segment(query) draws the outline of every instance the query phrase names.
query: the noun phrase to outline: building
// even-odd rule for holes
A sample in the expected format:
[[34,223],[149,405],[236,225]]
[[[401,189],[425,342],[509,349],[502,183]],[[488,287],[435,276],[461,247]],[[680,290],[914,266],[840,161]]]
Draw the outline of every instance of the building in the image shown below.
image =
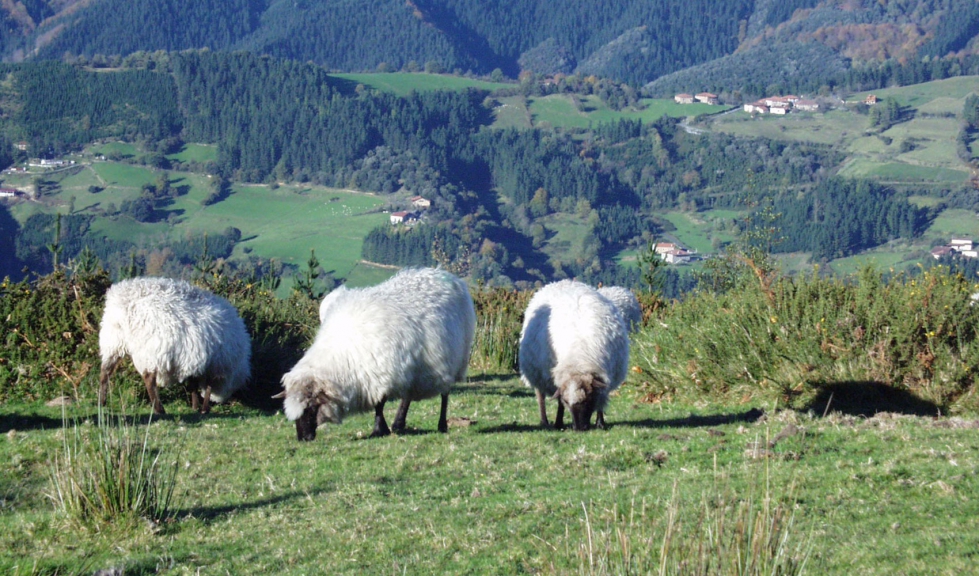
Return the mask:
[[764,98],[764,103],[772,109],[777,108],[782,108],[787,109],[792,107],[792,103],[787,97],[779,96],[772,96]]
[[15,144],[15,147],[19,150],[24,151],[28,150],[29,146],[29,143],[25,141],[20,141]]
[[694,254],[683,249],[675,249],[668,252],[664,255],[664,260],[670,264],[678,264],[690,262]]
[[676,103],[683,104],[691,104],[695,102],[694,96],[690,94],[683,93],[675,95],[674,99]]
[[869,105],[875,105],[877,104],[879,100],[877,96],[872,94],[866,97],[864,101],[864,104]]
[[421,196],[415,196],[409,199],[411,203],[414,208],[425,209],[431,207],[431,201]]
[[940,246],[931,250],[931,254],[935,259],[939,259],[945,256],[952,255],[955,251],[951,247],[947,246]]
[[20,191],[16,189],[8,188],[0,188],[0,197],[14,197],[20,195]]
[[799,100],[794,103],[794,108],[803,111],[810,112],[814,112],[819,110],[819,104],[814,100]]
[[711,105],[715,105],[719,104],[719,100],[717,95],[707,92],[703,92],[696,95],[695,99],[700,102]]
[[949,247],[956,251],[960,251],[959,252],[971,250],[973,249],[973,241],[970,239],[957,239],[953,238],[950,242]]
[[751,113],[755,113],[764,114],[769,113],[769,108],[761,101],[757,101],[757,102],[745,104],[743,108],[745,112]]
[[774,115],[786,115],[788,111],[788,107],[778,107],[774,106],[770,108],[770,113]]
[[672,243],[657,243],[654,247],[655,253],[665,258],[665,254],[671,251],[675,250],[679,248],[678,246]]

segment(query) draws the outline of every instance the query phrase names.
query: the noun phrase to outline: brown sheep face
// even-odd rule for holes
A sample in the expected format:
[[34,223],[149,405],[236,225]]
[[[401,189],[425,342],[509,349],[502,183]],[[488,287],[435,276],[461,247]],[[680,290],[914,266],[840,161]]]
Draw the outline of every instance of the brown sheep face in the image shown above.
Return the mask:
[[563,403],[571,414],[573,429],[577,431],[587,431],[590,427],[590,419],[598,406],[602,393],[606,387],[605,382],[595,375],[589,374],[578,374],[571,377],[559,387],[555,395],[559,401]]
[[316,431],[318,424],[319,405],[314,405],[307,407],[299,418],[295,420],[296,425],[297,437],[298,441],[313,441],[316,437]]

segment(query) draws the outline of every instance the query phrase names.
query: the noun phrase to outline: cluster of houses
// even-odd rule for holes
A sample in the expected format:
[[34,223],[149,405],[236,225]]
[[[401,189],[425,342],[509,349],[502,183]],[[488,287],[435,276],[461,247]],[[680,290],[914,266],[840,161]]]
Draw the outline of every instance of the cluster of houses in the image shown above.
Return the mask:
[[979,257],[979,252],[974,245],[972,240],[966,239],[954,239],[953,237],[948,245],[940,246],[932,249],[931,254],[935,259],[939,259],[945,256],[958,255],[968,258],[975,258]]
[[431,207],[431,200],[425,198],[421,196],[412,196],[409,200],[413,210],[409,211],[399,211],[391,213],[389,217],[391,225],[397,225],[401,224],[408,225],[413,225],[420,219],[422,211]]
[[819,103],[814,100],[804,99],[794,95],[787,95],[783,96],[771,96],[765,97],[755,102],[743,104],[743,110],[748,113],[769,114],[784,115],[793,110],[808,112],[814,112],[819,110]]
[[676,103],[683,104],[691,104],[698,102],[710,105],[715,105],[719,104],[718,95],[707,92],[703,92],[698,94],[694,95],[684,93],[675,95],[674,99]]
[[697,258],[698,256],[696,251],[689,251],[674,243],[657,243],[654,248],[656,254],[660,255],[663,260],[669,264],[678,264],[687,263]]

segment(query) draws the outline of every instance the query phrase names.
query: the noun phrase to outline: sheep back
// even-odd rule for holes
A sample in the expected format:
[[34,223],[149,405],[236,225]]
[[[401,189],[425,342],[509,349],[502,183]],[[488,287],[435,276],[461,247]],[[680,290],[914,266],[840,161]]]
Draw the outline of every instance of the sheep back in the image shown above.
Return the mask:
[[642,320],[642,311],[637,298],[633,292],[627,288],[616,286],[598,288],[599,293],[615,304],[622,315],[630,331],[636,330],[641,326]]
[[[574,375],[594,375],[606,384],[596,400],[596,409],[603,410],[609,394],[624,381],[628,370],[629,347],[628,334],[624,320],[615,305],[588,285],[572,280],[563,280],[544,287],[533,296],[525,313],[519,352],[521,379],[525,384],[539,390],[546,396],[555,395],[562,386],[573,385]],[[569,390],[565,400],[572,404],[578,399],[579,391]]]
[[213,385],[211,398],[220,403],[246,383],[250,376],[250,340],[244,325],[236,310],[227,300],[183,281],[164,278],[134,278],[114,284],[106,293],[106,302],[99,335],[100,353],[103,367],[117,362],[126,355],[130,356],[136,370],[141,374],[156,373],[158,386],[166,386],[173,382],[182,382],[192,377],[204,377]]
[[450,273],[436,269],[405,269],[385,282],[374,287],[347,291],[333,302],[310,348],[293,369],[282,378],[285,395],[284,405],[287,418],[296,421],[310,406],[319,405],[317,423],[328,421],[339,424],[347,413],[369,410],[383,399],[404,398],[414,401],[448,393],[453,383],[465,380],[475,328],[475,310],[466,284]]

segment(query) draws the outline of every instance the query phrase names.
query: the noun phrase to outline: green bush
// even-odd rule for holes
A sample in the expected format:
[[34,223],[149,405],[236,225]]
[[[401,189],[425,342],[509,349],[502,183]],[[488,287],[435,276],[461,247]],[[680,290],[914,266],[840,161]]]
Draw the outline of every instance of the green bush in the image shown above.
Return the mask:
[[973,410],[979,406],[973,389],[979,363],[979,308],[971,306],[970,294],[979,290],[979,286],[941,266],[914,276],[899,275],[886,282],[882,274],[868,267],[853,279],[827,279],[812,275],[737,284],[722,294],[703,292],[660,310],[651,328],[634,338],[634,360],[639,364],[641,396],[650,401],[680,397],[736,400],[769,399],[798,408],[828,409],[842,406],[843,396],[873,404],[864,409],[909,410],[927,413]]

